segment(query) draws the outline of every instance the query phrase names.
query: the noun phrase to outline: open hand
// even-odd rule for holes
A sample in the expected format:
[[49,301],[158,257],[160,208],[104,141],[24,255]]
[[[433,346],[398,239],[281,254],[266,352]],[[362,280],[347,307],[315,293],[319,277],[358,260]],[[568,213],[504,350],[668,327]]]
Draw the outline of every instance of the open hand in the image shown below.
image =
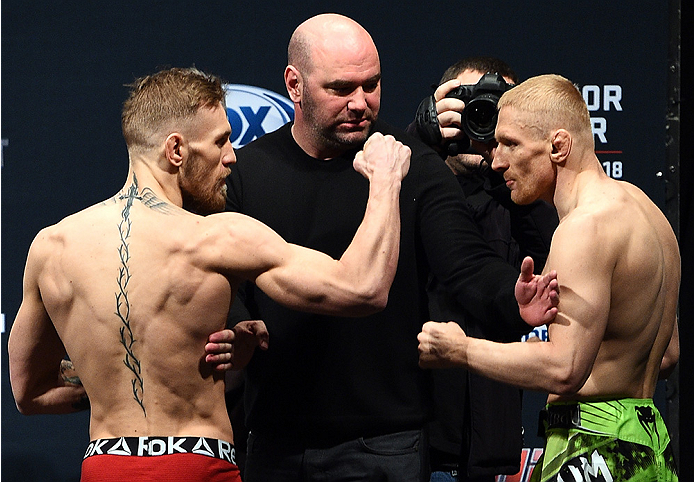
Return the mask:
[[557,279],[557,273],[553,270],[544,275],[533,275],[534,263],[531,257],[527,257],[522,261],[521,272],[515,287],[515,296],[519,306],[521,316],[531,327],[537,327],[553,321],[558,311],[559,295],[559,285]]

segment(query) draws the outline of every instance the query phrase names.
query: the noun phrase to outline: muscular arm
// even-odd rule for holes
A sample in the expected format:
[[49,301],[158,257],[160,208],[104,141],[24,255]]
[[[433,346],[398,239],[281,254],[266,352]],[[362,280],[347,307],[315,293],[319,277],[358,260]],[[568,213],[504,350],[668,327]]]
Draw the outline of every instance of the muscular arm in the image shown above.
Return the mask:
[[606,327],[610,303],[611,263],[607,252],[585,224],[566,223],[557,229],[547,265],[559,273],[561,299],[556,319],[549,326],[549,341],[544,343],[517,343],[503,344],[467,337],[454,323],[440,324],[428,322],[419,336],[420,364],[425,367],[461,366],[490,378],[524,388],[568,396],[581,389],[591,372]]
[[[244,224],[232,228],[236,245],[230,249],[235,258],[229,267],[234,272],[236,263],[241,263],[241,271],[262,290],[278,302],[293,309],[333,315],[352,316],[366,315],[384,308],[397,265],[400,236],[399,194],[401,181],[409,168],[409,148],[377,133],[372,136],[354,160],[354,168],[370,180],[369,196],[365,215],[351,243],[338,261],[322,253],[285,242],[281,237],[262,224],[246,218],[236,219]],[[247,253],[242,260],[240,253]]]
[[59,413],[69,413],[84,409],[88,406],[85,389],[80,385],[61,376],[61,361],[66,355],[65,349],[45,309],[38,284],[38,277],[41,267],[42,248],[40,239],[35,242],[30,251],[25,272],[22,303],[12,327],[8,342],[10,378],[14,397],[19,411],[24,414]]

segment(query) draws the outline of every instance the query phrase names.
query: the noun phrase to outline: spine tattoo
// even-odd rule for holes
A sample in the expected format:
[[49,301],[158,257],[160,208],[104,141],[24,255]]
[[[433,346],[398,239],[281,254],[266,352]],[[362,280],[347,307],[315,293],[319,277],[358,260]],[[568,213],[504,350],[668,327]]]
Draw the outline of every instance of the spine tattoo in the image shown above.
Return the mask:
[[126,193],[120,196],[120,200],[126,200],[126,204],[122,211],[122,219],[118,226],[119,230],[121,243],[119,247],[120,267],[117,282],[119,291],[115,293],[116,307],[116,314],[122,323],[120,330],[120,338],[126,352],[124,363],[129,370],[133,373],[132,388],[134,400],[138,403],[146,418],[146,410],[144,404],[144,387],[140,362],[135,353],[134,347],[136,340],[133,333],[130,321],[130,303],[128,297],[128,284],[131,277],[129,269],[129,261],[130,257],[128,241],[132,223],[130,217],[130,210],[134,201],[143,199],[138,194],[137,178],[128,189]]

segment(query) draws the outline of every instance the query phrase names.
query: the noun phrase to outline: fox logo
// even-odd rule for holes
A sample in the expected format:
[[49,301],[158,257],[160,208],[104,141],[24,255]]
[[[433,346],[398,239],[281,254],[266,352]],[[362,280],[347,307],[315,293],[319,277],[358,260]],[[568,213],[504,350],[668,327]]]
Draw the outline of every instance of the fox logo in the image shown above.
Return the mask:
[[294,118],[294,110],[292,102],[284,97],[271,91],[257,87],[237,84],[229,84],[225,86],[226,93],[227,117],[233,130],[230,139],[234,148],[239,148],[260,137],[265,133],[274,131]]

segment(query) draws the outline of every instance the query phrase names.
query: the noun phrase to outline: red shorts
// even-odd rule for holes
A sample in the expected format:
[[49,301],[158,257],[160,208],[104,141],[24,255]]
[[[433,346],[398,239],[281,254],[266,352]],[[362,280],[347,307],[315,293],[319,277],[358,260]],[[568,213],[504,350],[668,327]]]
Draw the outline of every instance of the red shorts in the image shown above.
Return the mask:
[[[239,470],[235,463],[233,447],[230,443],[208,438],[188,437],[135,437],[118,439],[102,439],[91,442],[82,463],[81,482],[241,482]],[[195,450],[188,446],[190,441],[202,440],[204,445],[195,444]]]

